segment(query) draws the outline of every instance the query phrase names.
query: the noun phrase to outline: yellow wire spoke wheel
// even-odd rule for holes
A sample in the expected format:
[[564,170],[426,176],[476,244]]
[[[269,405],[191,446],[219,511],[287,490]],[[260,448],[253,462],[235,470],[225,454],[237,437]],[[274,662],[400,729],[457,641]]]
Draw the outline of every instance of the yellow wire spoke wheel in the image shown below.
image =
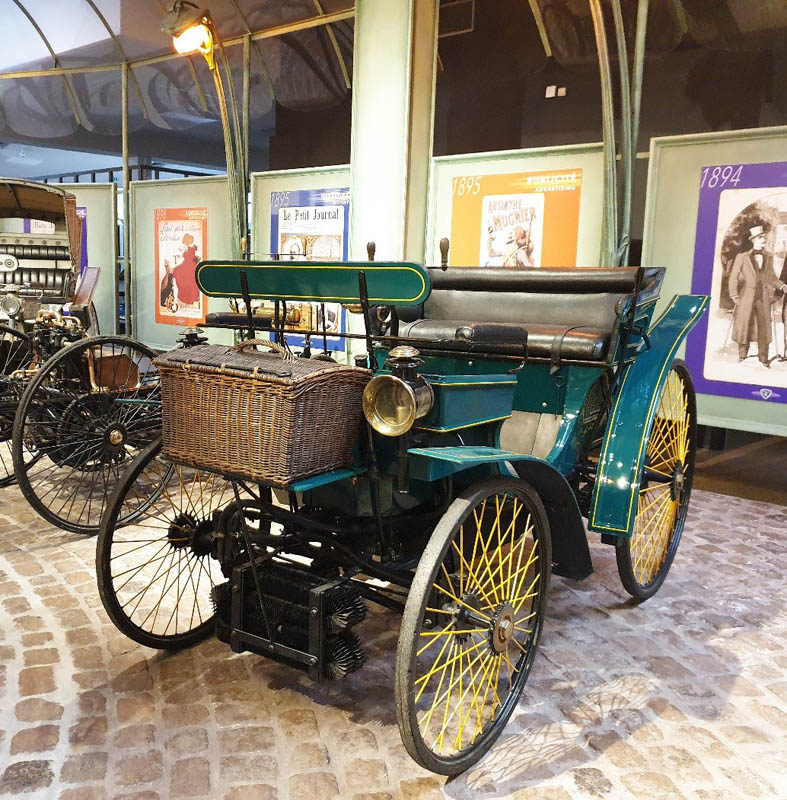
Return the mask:
[[[235,502],[232,484],[219,475],[174,464],[161,455],[160,439],[150,445],[131,463],[113,493],[102,519],[97,542],[96,565],[99,591],[104,607],[112,621],[125,635],[143,645],[156,648],[175,649],[194,644],[213,632],[215,620],[211,589],[224,580],[217,560],[211,557],[213,538],[222,511]],[[128,525],[118,524],[119,519],[132,519]]]
[[518,479],[495,477],[478,482],[461,494],[451,505],[434,530],[420,560],[404,610],[397,651],[395,686],[398,723],[405,747],[417,763],[439,774],[461,773],[483,756],[500,734],[517,703],[531,669],[543,623],[551,564],[551,543],[547,518],[540,498],[528,484]]
[[686,517],[694,473],[696,442],[696,406],[693,385],[685,363],[676,360],[672,365],[658,400],[654,419],[646,442],[643,465],[639,479],[638,505],[632,537],[619,540],[616,550],[618,570],[624,587],[633,597],[642,600],[652,596],[661,586],[676,554]]

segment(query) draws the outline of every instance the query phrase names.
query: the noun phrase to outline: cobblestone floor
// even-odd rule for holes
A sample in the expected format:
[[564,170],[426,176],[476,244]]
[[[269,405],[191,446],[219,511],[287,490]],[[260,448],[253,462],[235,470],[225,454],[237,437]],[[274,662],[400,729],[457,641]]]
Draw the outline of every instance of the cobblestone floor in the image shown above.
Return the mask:
[[592,540],[596,573],[580,584],[554,577],[542,646],[522,701],[496,747],[471,771],[447,782],[416,767],[404,752],[395,722],[392,684],[398,617],[376,612],[358,629],[370,654],[369,665],[340,683],[317,686],[296,672],[251,655],[237,656],[217,640],[171,656],[142,648],[116,632],[101,608],[93,572],[95,541],[48,528],[26,506],[16,488],[0,489],[0,796],[70,800],[202,797],[238,800],[320,800],[324,798],[502,798],[564,800],[571,798],[681,799],[787,798],[787,623],[784,582],[787,571],[787,508],[696,491],[683,542],[667,583],[658,595],[641,606],[630,605],[617,577],[613,550]]

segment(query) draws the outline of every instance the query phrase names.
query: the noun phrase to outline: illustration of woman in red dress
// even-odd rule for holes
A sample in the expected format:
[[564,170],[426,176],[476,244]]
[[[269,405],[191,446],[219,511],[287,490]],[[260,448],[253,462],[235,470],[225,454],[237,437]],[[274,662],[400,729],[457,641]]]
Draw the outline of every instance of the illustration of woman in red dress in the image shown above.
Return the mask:
[[196,282],[195,273],[196,267],[200,260],[197,254],[197,248],[191,233],[185,233],[182,238],[182,243],[184,247],[180,262],[173,268],[173,274],[177,287],[177,293],[178,299],[181,304],[191,305],[198,302],[200,298],[200,293]]

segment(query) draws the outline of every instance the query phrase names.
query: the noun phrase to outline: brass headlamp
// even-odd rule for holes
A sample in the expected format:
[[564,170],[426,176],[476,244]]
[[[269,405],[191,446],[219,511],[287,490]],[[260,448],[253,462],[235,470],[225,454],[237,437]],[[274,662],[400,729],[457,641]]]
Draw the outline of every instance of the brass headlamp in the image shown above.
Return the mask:
[[409,346],[397,346],[391,350],[384,366],[390,370],[391,374],[378,375],[372,378],[365,388],[363,398],[363,409],[365,417],[374,430],[383,435],[393,437],[400,436],[411,429],[416,420],[426,415],[432,407],[434,400],[433,390],[428,382],[417,370],[423,362],[419,357],[419,350]]

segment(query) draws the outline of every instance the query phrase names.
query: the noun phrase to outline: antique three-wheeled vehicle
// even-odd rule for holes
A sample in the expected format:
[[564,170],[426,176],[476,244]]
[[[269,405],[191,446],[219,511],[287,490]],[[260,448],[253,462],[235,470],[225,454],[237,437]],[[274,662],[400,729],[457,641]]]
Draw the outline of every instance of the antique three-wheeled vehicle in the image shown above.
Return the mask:
[[0,459],[0,487],[17,481],[31,506],[47,520],[67,530],[96,533],[102,510],[126,459],[135,455],[160,432],[158,378],[152,363],[155,352],[125,336],[98,336],[97,317],[92,301],[99,274],[98,267],[82,267],[82,226],[74,196],[58,186],[5,178],[0,182],[0,277]]
[[[364,664],[363,644],[354,629],[365,617],[367,600],[402,613],[395,673],[395,702],[402,738],[411,757],[427,768],[447,775],[465,770],[488,750],[512,713],[530,672],[544,619],[550,573],[580,579],[593,572],[583,520],[616,550],[622,584],[635,598],[646,599],[661,586],[677,549],[687,510],[694,466],[695,403],[691,380],[675,351],[705,310],[705,296],[676,296],[651,324],[664,272],[657,268],[428,268],[411,263],[298,263],[270,262],[201,262],[197,282],[209,297],[240,296],[277,302],[272,340],[257,340],[266,352],[252,352],[250,339],[234,347],[210,346],[197,329],[187,332],[185,345],[156,359],[162,382],[162,442],[154,442],[129,466],[106,507],[97,544],[97,575],[102,600],[111,619],[126,635],[146,646],[178,649],[214,632],[235,651],[254,651],[323,679],[342,676]],[[287,302],[339,302],[361,307],[366,331],[345,336],[366,349],[349,367],[327,357],[293,357],[281,336]],[[238,313],[213,322],[248,328],[250,337],[264,322]]]

